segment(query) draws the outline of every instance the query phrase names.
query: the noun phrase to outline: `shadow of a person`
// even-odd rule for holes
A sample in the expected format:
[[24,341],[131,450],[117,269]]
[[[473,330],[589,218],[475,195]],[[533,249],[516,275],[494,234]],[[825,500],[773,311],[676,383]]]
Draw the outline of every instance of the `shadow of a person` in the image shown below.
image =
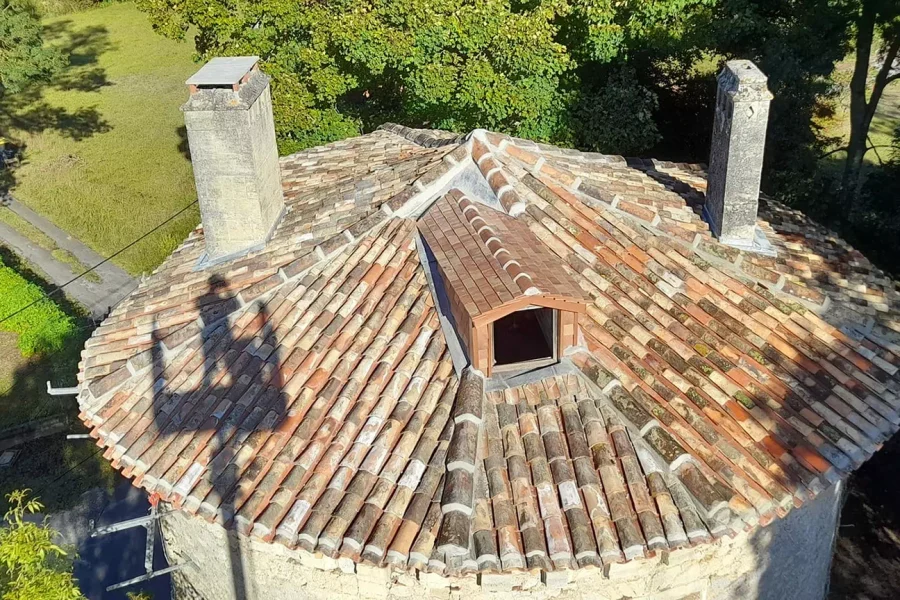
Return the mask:
[[[231,349],[234,342],[230,328],[226,326],[220,339],[211,339],[221,321],[240,308],[237,299],[227,293],[228,282],[217,274],[209,278],[207,292],[196,301],[204,324],[202,333],[204,356],[203,389],[211,393],[212,373],[225,359],[226,353]],[[220,515],[226,528],[234,515],[233,491],[237,483],[239,475],[237,465],[229,460],[222,473],[218,474],[211,470],[208,477],[212,478],[213,489],[211,493],[217,494],[220,504]],[[227,553],[229,558],[233,592],[235,600],[247,600],[247,584],[240,541],[234,531],[226,529]],[[214,438],[214,453],[217,454],[224,449],[228,441],[225,430],[219,428]]]
[[[280,363],[279,345],[269,319],[269,309],[265,303],[242,307],[226,278],[213,274],[208,280],[206,292],[195,301],[202,325],[201,335],[202,379],[191,393],[187,402],[173,401],[182,408],[177,429],[182,433],[195,434],[205,430],[212,436],[207,440],[209,462],[206,477],[209,488],[204,504],[217,507],[215,518],[226,530],[228,556],[234,600],[248,600],[250,593],[240,536],[232,526],[235,515],[246,495],[239,485],[242,477],[253,479],[253,472],[260,471],[265,461],[254,457],[260,438],[276,427],[285,410],[278,367]],[[238,407],[238,398],[243,390],[237,383],[244,373],[246,362],[238,359],[242,352],[250,354],[263,363],[272,375],[265,382],[268,393],[256,395],[252,404]],[[165,360],[162,343],[154,326],[152,359],[154,382],[166,381]],[[231,315],[240,315],[251,310],[254,314],[249,324],[239,334]],[[174,431],[169,415],[157,411],[159,431]],[[173,400],[159,389],[155,391],[156,402],[172,404]],[[223,404],[229,407],[220,413],[214,409]]]

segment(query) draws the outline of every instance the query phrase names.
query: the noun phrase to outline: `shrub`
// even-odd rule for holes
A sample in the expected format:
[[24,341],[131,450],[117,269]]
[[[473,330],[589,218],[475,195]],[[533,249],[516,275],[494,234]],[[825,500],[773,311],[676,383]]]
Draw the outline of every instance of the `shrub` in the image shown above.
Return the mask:
[[10,507],[4,518],[5,523],[0,528],[0,596],[5,600],[75,600],[83,598],[72,575],[72,557],[53,541],[58,534],[45,523],[37,524],[25,520],[26,515],[40,511],[44,507],[35,499],[27,499],[27,490],[21,490],[8,495]]
[[18,334],[18,347],[24,356],[60,351],[67,340],[75,331],[75,322],[67,315],[51,300],[39,301],[20,313],[16,312],[44,296],[40,287],[27,281],[15,271],[0,261],[0,326],[0,330],[8,331]]

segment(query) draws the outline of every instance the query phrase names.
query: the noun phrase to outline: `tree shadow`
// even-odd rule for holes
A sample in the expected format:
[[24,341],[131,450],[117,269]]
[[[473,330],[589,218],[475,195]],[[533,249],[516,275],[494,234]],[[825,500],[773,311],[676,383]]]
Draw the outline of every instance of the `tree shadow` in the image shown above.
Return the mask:
[[700,209],[704,205],[706,196],[704,192],[681,180],[670,174],[658,170],[656,166],[652,161],[638,158],[626,158],[626,162],[631,168],[639,171],[661,184],[667,189],[679,195],[684,200],[688,207],[695,209]]
[[106,76],[106,70],[97,65],[102,54],[115,49],[115,45],[110,41],[108,29],[102,26],[89,26],[74,31],[71,20],[64,20],[45,26],[44,32],[48,40],[58,47],[68,59],[68,67],[50,83],[59,90],[91,92],[112,85]]
[[44,97],[49,90],[91,93],[111,85],[104,68],[98,65],[100,55],[114,48],[105,27],[97,26],[75,29],[71,20],[63,20],[44,27],[44,32],[47,42],[57,46],[68,60],[67,66],[49,81],[33,84],[18,93],[0,95],[0,132],[6,139],[6,160],[0,161],[0,192],[15,187],[15,171],[27,162],[27,136],[52,131],[76,141],[110,131],[112,127],[95,105],[71,109],[49,101]]
[[[236,517],[253,488],[245,485],[261,475],[266,461],[259,456],[268,433],[274,431],[285,415],[286,401],[282,392],[280,346],[269,317],[268,307],[263,303],[241,306],[227,279],[213,274],[208,280],[206,292],[196,299],[194,306],[200,314],[202,325],[199,354],[202,358],[202,378],[190,392],[180,392],[169,385],[174,374],[167,371],[167,352],[160,328],[154,327],[152,335],[152,363],[154,422],[160,438],[194,438],[190,445],[196,450],[199,443],[209,448],[203,451],[204,473],[195,487],[201,485],[208,489],[203,495],[199,514],[225,527],[233,598],[243,600],[249,597],[249,585],[240,538],[236,530]],[[247,315],[241,336],[235,338],[232,315]],[[264,385],[248,387],[247,380],[260,373]]]

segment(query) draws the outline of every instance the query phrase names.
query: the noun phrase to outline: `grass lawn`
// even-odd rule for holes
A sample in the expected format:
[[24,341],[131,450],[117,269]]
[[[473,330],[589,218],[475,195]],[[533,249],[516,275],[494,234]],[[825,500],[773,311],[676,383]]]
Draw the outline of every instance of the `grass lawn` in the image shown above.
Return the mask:
[[[900,84],[893,82],[886,87],[879,103],[869,131],[869,146],[876,147],[867,151],[865,162],[873,166],[890,159],[892,150],[891,146],[894,129],[900,124]],[[852,53],[835,67],[834,80],[843,86],[842,94],[836,101],[835,113],[821,124],[824,128],[823,135],[840,139],[838,146],[847,144],[850,134],[849,109],[850,102],[849,93],[849,84],[852,76],[854,55]],[[833,169],[839,173],[843,168],[846,153],[842,151],[831,155],[823,162],[824,166]],[[869,91],[874,77],[874,69],[870,74]]]
[[70,396],[51,396],[46,393],[46,381],[50,381],[58,387],[75,385],[79,352],[87,335],[79,335],[65,350],[50,357],[34,356],[25,359],[17,347],[17,335],[9,332],[0,332],[0,430],[10,428],[24,423],[76,409],[75,399]]
[[[59,387],[75,385],[81,350],[91,330],[91,324],[82,307],[63,296],[55,296],[53,302],[45,301],[30,309],[37,320],[13,318],[5,323],[0,332],[0,431],[33,420],[77,409],[72,397],[52,396],[46,393],[46,380]],[[4,270],[5,296],[0,297],[0,317],[29,302],[33,295],[51,290],[54,286],[39,272],[4,247],[0,246],[0,264]],[[40,332],[45,319],[57,322],[60,317],[70,319],[68,326],[63,329],[56,328],[47,334],[53,336],[55,350],[51,352],[38,352],[24,358],[20,345],[19,334],[27,330]],[[8,277],[10,269],[18,276]],[[26,318],[30,313],[22,313]]]
[[[75,327],[69,332],[60,350],[47,354],[37,354],[24,358],[18,344],[18,334],[0,330],[0,431],[44,417],[68,413],[76,424],[77,403],[72,396],[51,396],[46,393],[46,380],[58,386],[75,386],[80,351],[91,330],[80,307],[64,298],[57,298],[56,304],[75,320]],[[86,490],[99,486],[109,490],[114,484],[115,476],[110,464],[102,457],[93,443],[83,440],[66,441],[64,432],[17,446],[22,452],[11,467],[0,469],[0,515],[6,509],[5,495],[15,489],[29,488],[39,495],[50,512],[70,507]],[[0,258],[24,278],[46,290],[52,287],[40,274],[21,261],[12,253],[0,247]]]
[[[107,257],[193,201],[195,194],[180,106],[188,97],[184,81],[197,67],[192,61],[192,44],[167,40],[153,32],[145,16],[130,3],[116,4],[44,20],[48,39],[71,55],[69,67],[49,85],[6,98],[0,112],[8,115],[0,126],[12,139],[24,146],[24,163],[14,171],[14,196]],[[179,244],[200,219],[196,207],[114,260],[134,275],[154,268]]]

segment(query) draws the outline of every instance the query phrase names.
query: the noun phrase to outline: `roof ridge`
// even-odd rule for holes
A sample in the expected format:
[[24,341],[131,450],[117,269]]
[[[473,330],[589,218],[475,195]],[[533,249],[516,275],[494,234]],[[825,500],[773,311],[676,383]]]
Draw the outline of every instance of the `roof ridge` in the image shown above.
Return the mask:
[[[536,287],[531,274],[525,271],[520,263],[503,243],[498,232],[485,221],[475,203],[459,190],[454,188],[446,195],[452,198],[466,222],[471,226],[492,256],[507,273],[525,295],[533,295],[541,293],[540,289]],[[505,262],[498,257],[505,253],[506,256]],[[527,278],[527,282],[519,280]],[[487,210],[494,210],[487,206]]]
[[376,130],[386,131],[402,137],[421,146],[428,148],[432,148],[455,144],[464,143],[468,138],[469,134],[455,134],[452,132],[434,129],[421,129],[413,128],[398,124],[388,122],[379,126]]

